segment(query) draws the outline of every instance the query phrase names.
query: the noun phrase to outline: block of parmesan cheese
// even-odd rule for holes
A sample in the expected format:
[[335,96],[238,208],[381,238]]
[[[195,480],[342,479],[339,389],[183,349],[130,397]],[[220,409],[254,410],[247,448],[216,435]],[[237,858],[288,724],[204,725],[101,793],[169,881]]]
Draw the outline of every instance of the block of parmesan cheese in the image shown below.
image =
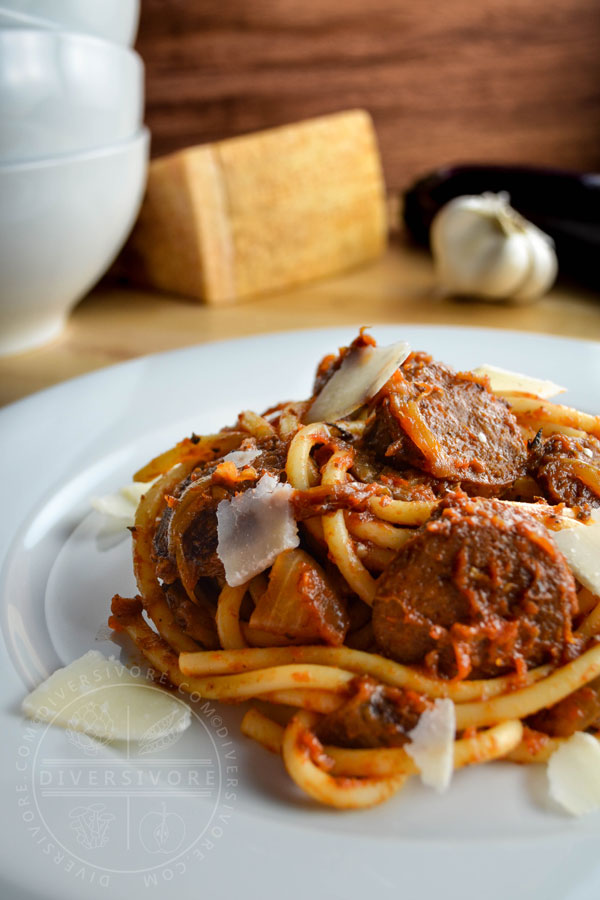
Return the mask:
[[370,116],[362,110],[353,110],[188,149],[152,161],[144,204],[123,258],[126,273],[139,283],[211,303],[227,302],[287,287],[342,271],[378,256],[385,247],[387,228],[384,183],[375,134]]

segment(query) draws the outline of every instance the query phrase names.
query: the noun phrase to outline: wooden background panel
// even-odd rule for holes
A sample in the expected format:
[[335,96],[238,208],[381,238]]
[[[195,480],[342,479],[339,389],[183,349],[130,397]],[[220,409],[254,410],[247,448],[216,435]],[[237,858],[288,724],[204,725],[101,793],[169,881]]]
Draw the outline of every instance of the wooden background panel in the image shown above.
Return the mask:
[[430,0],[190,0],[143,0],[138,48],[147,66],[147,121],[153,133],[154,156],[182,147],[355,106],[366,107],[375,118],[389,187],[402,188],[413,176],[444,163],[467,160],[533,162],[592,170],[600,168],[600,14],[597,0]]

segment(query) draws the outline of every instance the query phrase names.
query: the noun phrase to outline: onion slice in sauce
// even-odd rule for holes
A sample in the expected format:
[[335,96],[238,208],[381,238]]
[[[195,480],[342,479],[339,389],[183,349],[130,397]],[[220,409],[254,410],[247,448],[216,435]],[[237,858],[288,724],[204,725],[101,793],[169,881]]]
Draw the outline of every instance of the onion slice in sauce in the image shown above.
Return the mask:
[[304,418],[306,424],[317,422],[334,422],[350,414],[362,406],[378,392],[407,357],[410,351],[409,343],[402,341],[386,347],[367,345],[350,348],[339,368],[326,383],[309,408]]
[[328,581],[324,571],[308,554],[297,548],[279,554],[270,573],[268,588],[259,600],[250,620],[251,626],[292,639],[301,639],[307,644],[323,642],[333,645],[342,645],[348,628],[349,622],[345,607]]

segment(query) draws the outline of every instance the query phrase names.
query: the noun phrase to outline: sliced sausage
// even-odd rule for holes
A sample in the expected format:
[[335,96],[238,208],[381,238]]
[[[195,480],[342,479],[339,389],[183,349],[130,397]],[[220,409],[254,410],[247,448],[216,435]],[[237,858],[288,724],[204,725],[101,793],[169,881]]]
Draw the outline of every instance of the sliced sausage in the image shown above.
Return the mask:
[[531,728],[554,737],[569,737],[577,731],[582,731],[597,723],[600,719],[600,684],[597,680],[577,690],[553,706],[542,710],[529,718],[528,723]]
[[362,442],[364,447],[372,450],[389,464],[399,469],[414,467],[439,479],[460,484],[465,491],[482,496],[499,496],[525,471],[526,444],[515,418],[504,401],[492,394],[485,381],[469,373],[456,373],[449,367],[422,353],[412,353],[377,397],[370,415]]
[[570,437],[563,434],[555,434],[540,443],[534,441],[531,450],[529,466],[530,472],[542,489],[545,496],[552,503],[565,503],[572,507],[587,504],[593,507],[600,507],[600,441],[592,436],[581,437]]
[[325,716],[319,724],[316,733],[322,743],[343,747],[358,748],[368,748],[388,746],[401,746],[409,740],[408,733],[416,726],[423,711],[432,706],[432,702],[421,695],[411,691],[383,686],[370,677],[364,676],[353,681],[355,693],[340,709]]
[[[166,507],[156,530],[153,546],[155,558],[160,573],[174,572],[175,561],[172,550],[172,530],[171,525],[176,506],[180,501],[190,505],[188,525],[177,538],[180,542],[186,569],[186,582],[203,577],[224,576],[223,565],[217,554],[217,507],[221,501],[256,485],[256,479],[238,482],[232,487],[213,483],[212,476],[223,458],[221,458],[201,465],[177,487],[173,493],[177,504]],[[267,472],[281,479],[287,456],[287,445],[275,436],[251,441],[260,452],[251,464],[259,478]]]
[[577,609],[574,578],[565,560],[543,526],[523,511],[496,500],[473,500],[458,492],[443,502],[433,519],[419,528],[380,576],[373,608],[373,625],[376,642],[384,653],[405,664],[425,664],[432,673],[448,677],[485,677],[516,669],[564,659],[574,641],[570,622]]

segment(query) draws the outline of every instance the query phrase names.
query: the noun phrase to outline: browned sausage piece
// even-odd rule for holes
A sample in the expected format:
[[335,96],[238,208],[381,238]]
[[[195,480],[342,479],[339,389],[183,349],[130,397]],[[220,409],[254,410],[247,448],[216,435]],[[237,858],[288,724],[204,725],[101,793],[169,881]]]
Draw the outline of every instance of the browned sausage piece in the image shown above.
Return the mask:
[[364,676],[353,681],[355,693],[340,709],[324,717],[319,724],[316,733],[322,743],[341,747],[366,748],[390,746],[401,746],[409,740],[408,733],[416,726],[423,711],[433,705],[431,701],[419,694],[408,690],[383,686],[370,677]]
[[[202,577],[224,576],[223,564],[217,555],[217,507],[221,501],[256,485],[256,479],[238,482],[232,488],[222,484],[213,485],[211,477],[222,459],[217,459],[199,467],[174,490],[174,497],[177,503],[185,501],[190,507],[185,529],[179,537],[187,570],[187,578],[196,581]],[[253,443],[260,452],[251,464],[260,478],[265,472],[281,478],[287,455],[287,446],[275,436],[248,442],[248,447]],[[169,536],[175,507],[167,506],[158,525],[154,540],[154,553],[160,575],[170,582],[176,576],[175,561],[169,547]]]
[[569,737],[577,731],[585,730],[591,726],[597,724],[600,719],[600,684],[597,680],[577,690],[553,706],[542,710],[528,719],[528,725],[532,728],[554,737]]
[[447,677],[492,676],[511,670],[564,659],[572,642],[571,619],[577,609],[574,578],[565,560],[542,525],[526,513],[496,500],[473,500],[459,492],[443,502],[433,519],[418,529],[413,537],[399,552],[379,578],[373,609],[373,626],[377,644],[384,653],[403,664],[424,663],[432,673]]
[[415,467],[437,478],[461,485],[465,491],[481,496],[497,496],[509,487],[524,471],[526,459],[526,444],[515,418],[505,403],[490,392],[485,381],[468,373],[456,373],[449,367],[422,353],[412,353],[377,397],[363,437],[363,447],[373,450],[395,468]]
[[380,456],[372,451],[368,452],[363,448],[355,448],[355,458],[350,471],[351,475],[366,484],[376,483],[386,487],[394,499],[403,500],[433,500],[448,493],[449,489],[454,489],[457,485],[450,485],[446,482],[436,479],[419,469],[411,468],[395,469],[386,463],[384,454]]
[[578,506],[588,504],[593,507],[600,507],[600,441],[590,435],[584,438],[571,437],[561,434],[554,434],[540,444],[534,442],[531,451],[529,469],[550,502],[555,503],[563,502],[571,506]]

